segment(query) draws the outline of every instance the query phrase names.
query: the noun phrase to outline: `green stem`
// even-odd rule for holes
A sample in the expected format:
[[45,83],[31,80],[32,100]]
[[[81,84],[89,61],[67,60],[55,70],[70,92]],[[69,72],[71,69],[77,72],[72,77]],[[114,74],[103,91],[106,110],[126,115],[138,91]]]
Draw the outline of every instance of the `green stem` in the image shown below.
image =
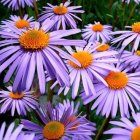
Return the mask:
[[20,17],[22,20],[23,16],[22,9],[19,3],[19,0],[17,0],[17,2],[19,10]]
[[129,22],[134,13],[135,10],[137,6],[137,4],[135,4],[132,9],[128,18],[128,19],[126,23],[127,26]]
[[110,115],[107,119],[106,117],[102,124],[95,138],[95,140],[102,140],[100,139],[104,131],[104,130],[107,126],[110,120]]
[[50,89],[51,85],[52,87],[53,81],[54,80],[52,80],[48,82],[48,87],[47,100],[48,101],[52,102],[53,100],[53,90]]
[[39,16],[37,15],[39,15],[38,8],[36,0],[34,0],[33,5],[34,3],[34,7],[36,19],[38,19]]

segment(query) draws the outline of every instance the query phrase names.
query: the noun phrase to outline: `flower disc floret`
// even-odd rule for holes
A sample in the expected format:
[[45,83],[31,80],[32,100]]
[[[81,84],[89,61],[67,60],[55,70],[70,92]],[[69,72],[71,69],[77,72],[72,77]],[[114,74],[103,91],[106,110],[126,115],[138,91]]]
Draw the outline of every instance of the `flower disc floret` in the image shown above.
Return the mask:
[[26,20],[21,19],[17,21],[16,20],[15,25],[18,29],[29,28],[30,26],[29,22]]
[[34,30],[29,30],[25,32],[20,36],[19,40],[20,44],[24,49],[35,50],[42,49],[48,46],[50,37],[48,33],[46,33],[42,30],[32,29]]
[[122,72],[117,72],[111,71],[105,78],[106,81],[109,86],[109,88],[116,90],[122,89],[122,88],[126,87],[126,86],[128,82],[128,78],[126,74]]
[[62,122],[54,121],[50,121],[52,122],[47,123],[43,130],[43,134],[46,139],[49,140],[57,140],[61,139],[61,138],[64,134],[65,129],[64,124],[60,123]]
[[92,54],[88,53],[90,52],[82,51],[78,51],[80,52],[73,53],[72,55],[74,58],[80,62],[81,66],[79,66],[73,62],[71,61],[69,61],[69,64],[73,67],[77,69],[79,69],[88,68],[93,62],[93,58]]
[[103,29],[103,25],[99,23],[97,24],[92,25],[92,30],[95,32],[101,32]]
[[67,7],[63,6],[56,6],[53,10],[55,14],[59,15],[63,15],[67,13],[68,11]]
[[132,31],[138,33],[140,33],[140,22],[137,22],[133,24],[132,27]]

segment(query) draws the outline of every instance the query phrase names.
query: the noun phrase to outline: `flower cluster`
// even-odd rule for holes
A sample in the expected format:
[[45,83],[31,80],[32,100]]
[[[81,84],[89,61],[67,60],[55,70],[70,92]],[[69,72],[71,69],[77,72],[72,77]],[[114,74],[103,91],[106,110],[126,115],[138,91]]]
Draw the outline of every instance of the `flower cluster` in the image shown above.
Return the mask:
[[[43,12],[38,7],[38,0],[0,0],[4,6],[8,5],[12,10],[19,10],[20,16],[16,15],[12,15],[7,19],[1,20],[0,29],[0,77],[2,74],[3,85],[0,89],[0,114],[13,119],[12,123],[2,121],[0,129],[0,140],[23,140],[27,139],[32,140],[90,140],[94,139],[98,140],[101,134],[110,134],[113,140],[140,140],[140,113],[136,112],[140,110],[140,43],[140,22],[135,22],[130,26],[126,26],[126,30],[122,31],[109,24],[104,24],[99,21],[93,21],[79,29],[79,25],[82,21],[81,15],[85,13],[81,6],[74,6],[74,2],[64,1],[56,6],[47,2],[47,6],[43,6]],[[98,125],[96,129],[96,117],[93,115],[98,116],[105,117],[105,121],[99,130]],[[120,119],[121,116],[121,120],[110,121],[111,129],[107,130],[103,126],[111,119]],[[129,4],[131,0],[122,0],[122,4]],[[139,0],[134,0],[137,6],[140,2]],[[31,11],[36,11],[33,18]],[[133,8],[131,14],[135,11]]]

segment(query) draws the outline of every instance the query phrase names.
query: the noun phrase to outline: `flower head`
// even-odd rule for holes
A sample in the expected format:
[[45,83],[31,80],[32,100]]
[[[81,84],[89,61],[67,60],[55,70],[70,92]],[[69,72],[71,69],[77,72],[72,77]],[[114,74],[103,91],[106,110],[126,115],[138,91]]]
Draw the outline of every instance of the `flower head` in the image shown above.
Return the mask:
[[[111,56],[114,56],[119,53],[116,53],[118,52],[112,50],[112,51],[97,52],[97,48],[101,47],[103,45],[99,46],[94,46],[92,45],[94,44],[90,43],[84,48],[82,48],[76,47],[76,51],[71,48],[72,47],[67,47],[68,50],[71,55],[72,56],[80,62],[81,66],[79,66],[70,60],[68,60],[67,59],[66,64],[69,70],[70,74],[69,73],[70,78],[70,82],[72,87],[72,96],[74,99],[77,95],[81,85],[83,85],[86,95],[89,95],[91,92],[94,96],[96,93],[96,92],[94,88],[94,82],[98,80],[100,81],[107,86],[107,84],[105,80],[103,79],[103,75],[107,75],[105,74],[110,70],[117,70],[110,64],[118,62],[118,59]],[[64,94],[66,95],[70,89],[70,87],[61,87],[58,92],[59,95],[64,89]],[[55,85],[57,82],[54,84]]]
[[113,135],[111,139],[109,140],[118,140],[118,139],[122,140],[120,139],[125,140],[140,140],[140,134],[139,136],[140,132],[140,113],[132,113],[132,116],[134,121],[131,121],[127,118],[121,118],[120,121],[111,121],[110,124],[114,125],[114,128],[111,128],[111,129],[104,132],[104,134],[109,134]]
[[83,31],[82,37],[86,40],[90,42],[99,41],[106,43],[108,43],[112,38],[112,36],[110,35],[112,32],[112,26],[108,25],[103,25],[99,22],[95,22],[94,24],[89,24],[85,26],[85,30],[84,28]]
[[106,115],[107,118],[109,115],[113,115],[111,116],[114,117],[117,115],[118,110],[120,110],[120,113],[122,117],[125,116],[129,117],[130,116],[129,111],[129,109],[134,112],[136,107],[138,109],[139,109],[139,105],[140,97],[139,93],[140,87],[140,81],[139,72],[131,73],[127,71],[130,69],[124,69],[122,65],[118,65],[117,68],[120,71],[110,71],[104,78],[108,85],[108,86],[105,85],[99,82],[96,85],[95,83],[96,94],[97,92],[96,96],[93,96],[91,93],[89,96],[85,96],[85,94],[82,94],[82,99],[83,97],[84,104],[86,104],[94,100],[95,102],[93,103],[92,110],[96,108],[97,108],[96,111],[97,114]]
[[77,25],[75,19],[81,21],[81,19],[77,16],[75,15],[78,13],[84,13],[84,10],[78,9],[82,7],[80,6],[69,6],[70,4],[71,3],[67,1],[64,3],[59,4],[61,5],[55,6],[54,6],[49,3],[48,2],[48,7],[44,7],[44,9],[45,9],[41,15],[41,18],[40,16],[39,21],[44,21],[49,18],[50,19],[54,20],[55,23],[53,27],[52,27],[54,30],[65,29],[68,27],[69,27],[73,29],[73,28],[77,28]]
[[13,123],[12,122],[6,131],[6,123],[3,123],[0,128],[0,140],[26,140],[24,139],[33,140],[34,139],[34,135],[32,134],[25,134],[23,131],[22,133],[23,125],[20,125],[15,129],[14,130],[15,124]]
[[14,116],[16,112],[20,115],[26,115],[28,110],[29,112],[31,109],[35,109],[39,106],[36,98],[33,94],[33,92],[28,92],[24,91],[20,93],[16,92],[17,93],[12,92],[12,87],[8,87],[8,91],[0,91],[0,95],[1,101],[0,100],[1,105],[0,109],[0,113],[4,113],[11,110],[11,115]]
[[12,10],[18,10],[19,8],[19,6],[23,8],[25,8],[26,5],[30,7],[34,6],[33,5],[33,1],[35,0],[0,0],[1,3],[3,3],[3,5],[8,5],[9,8],[12,8]]
[[[128,4],[130,3],[130,0],[122,0],[122,2],[124,2]],[[135,1],[138,5],[140,2],[140,0],[134,0],[134,3]]]
[[59,80],[60,85],[64,85],[69,86],[69,77],[67,73],[67,70],[61,58],[59,57],[58,52],[62,54],[72,61],[73,61],[79,65],[79,62],[74,59],[60,48],[58,48],[58,45],[70,45],[75,46],[73,45],[83,46],[87,43],[86,42],[81,40],[72,40],[62,39],[62,37],[68,36],[77,33],[81,32],[80,31],[79,29],[65,30],[50,32],[49,31],[53,23],[53,21],[48,19],[47,25],[46,23],[44,26],[44,22],[41,26],[37,21],[34,25],[34,27],[27,29],[22,30],[22,31],[15,27],[11,25],[9,25],[10,30],[12,30],[12,32],[0,31],[0,33],[5,40],[0,41],[0,46],[5,48],[0,50],[0,62],[1,64],[0,69],[0,73],[8,67],[9,67],[9,69],[6,74],[4,81],[4,82],[8,82],[11,77],[16,70],[16,74],[13,86],[13,91],[15,92],[21,90],[30,90],[34,77],[35,73],[37,72],[38,79],[39,81],[39,85],[41,93],[45,93],[45,70],[52,79],[56,79],[55,78]]
[[43,123],[42,126],[39,126],[39,125],[27,120],[22,120],[22,124],[24,125],[24,128],[33,132],[36,134],[36,139],[40,140],[44,140],[61,139],[68,139],[66,140],[75,139],[80,140],[78,137],[78,136],[87,138],[91,138],[89,137],[94,134],[91,132],[95,130],[96,129],[92,126],[90,126],[90,123],[86,121],[84,116],[77,115],[74,113],[71,114],[71,108],[70,106],[67,110],[66,108],[60,117],[59,112],[60,111],[56,108],[53,108],[51,104],[49,103],[48,102],[47,106],[41,107],[37,112]]
[[15,26],[16,27],[21,30],[23,29],[27,29],[33,27],[35,23],[34,20],[34,18],[32,17],[28,17],[30,16],[26,15],[22,18],[19,18],[21,17],[14,15],[12,15],[11,14],[10,19],[2,21],[2,25],[0,25],[0,30],[2,30],[10,32],[11,30],[10,28],[9,30],[9,25]]
[[130,26],[126,26],[126,28],[130,28],[132,30],[130,31],[131,30],[120,31],[116,31],[111,34],[114,35],[119,35],[119,36],[113,39],[112,42],[114,44],[118,43],[119,47],[120,45],[122,46],[120,50],[120,52],[124,50],[128,45],[130,45],[132,49],[132,52],[134,52],[138,49],[140,40],[140,22],[137,22],[135,23]]
[[128,68],[127,67],[131,70],[139,71],[140,69],[140,50],[138,50],[133,53],[128,51],[124,51],[121,56],[122,63],[124,64],[124,67]]

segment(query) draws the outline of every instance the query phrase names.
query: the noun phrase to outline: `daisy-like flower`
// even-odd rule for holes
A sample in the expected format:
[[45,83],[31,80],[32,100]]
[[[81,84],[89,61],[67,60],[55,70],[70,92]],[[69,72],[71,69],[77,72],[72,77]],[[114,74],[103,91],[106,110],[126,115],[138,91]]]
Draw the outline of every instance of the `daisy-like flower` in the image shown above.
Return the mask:
[[[122,2],[124,2],[128,4],[130,3],[130,0],[122,0]],[[134,0],[134,3],[135,1],[138,5],[140,2],[140,0]]]
[[[90,43],[84,48],[82,48],[76,47],[76,51],[71,48],[72,47],[67,47],[67,49],[71,55],[72,56],[80,62],[81,66],[79,66],[71,61],[72,60],[68,60],[67,59],[66,64],[69,70],[70,74],[69,73],[70,78],[70,82],[72,87],[72,96],[74,98],[77,96],[79,88],[82,84],[83,85],[86,95],[89,95],[91,92],[94,96],[96,92],[97,91],[95,91],[93,82],[95,78],[100,81],[107,86],[108,85],[104,79],[103,80],[103,75],[106,75],[107,71],[110,70],[117,70],[111,65],[110,64],[118,62],[118,59],[114,58],[111,58],[111,56],[118,54],[116,51],[109,51],[99,52],[95,51],[101,46],[99,45],[95,47],[94,47],[92,43]],[[61,87],[58,92],[58,94],[62,93],[63,89],[64,91],[64,95],[66,95],[71,88],[71,87]],[[52,88],[57,84],[57,80],[52,87]]]
[[[59,103],[56,107],[58,109],[59,113],[59,117],[61,118],[62,117],[64,112],[70,108],[71,108],[71,112],[70,115],[76,114],[74,115],[76,115],[80,106],[80,102],[74,103],[74,101],[70,101],[69,99],[65,100],[64,99],[63,103]],[[88,130],[89,128],[90,126],[93,132],[94,131],[96,130],[95,125],[96,127],[96,124],[89,121],[84,117],[82,121],[81,119],[81,123],[85,122],[89,123],[88,126]],[[73,137],[77,140],[81,140],[79,139],[83,140],[86,139],[90,140],[91,138],[91,137],[83,135],[79,135],[77,134]],[[74,116],[73,120],[75,118]],[[92,134],[95,135],[95,133]]]
[[133,69],[137,71],[139,71],[140,69],[140,50],[136,50],[138,51],[134,51],[136,52],[134,53],[128,51],[124,51],[121,56],[122,63],[124,64],[124,67],[129,67],[131,71],[132,69],[133,71]]
[[99,22],[95,22],[94,24],[89,24],[85,26],[85,29],[83,29],[83,33],[82,35],[83,39],[87,40],[89,42],[99,41],[100,43],[100,41],[106,43],[108,43],[112,38],[112,34],[111,36],[112,30],[112,26],[110,25],[103,25]]
[[32,17],[27,16],[29,15],[25,15],[22,19],[18,16],[14,15],[12,15],[11,14],[10,19],[2,21],[2,25],[0,25],[0,30],[10,31],[8,32],[12,31],[9,29],[9,24],[11,24],[13,26],[17,27],[18,29],[22,29],[26,28],[27,29],[31,27],[33,27],[34,23],[35,25],[34,18]]
[[55,29],[53,30],[66,29],[68,27],[73,29],[78,27],[77,26],[75,19],[81,21],[81,19],[77,16],[75,15],[78,13],[84,13],[84,10],[78,9],[82,7],[80,6],[69,6],[70,4],[71,3],[67,1],[63,4],[62,2],[60,5],[56,6],[52,5],[49,3],[48,2],[48,7],[44,7],[44,9],[45,9],[41,15],[41,18],[40,16],[39,21],[44,21],[49,18],[50,19],[54,20],[55,23],[53,28]]
[[132,30],[120,31],[116,31],[111,34],[114,35],[119,35],[119,36],[113,39],[112,42],[114,44],[118,43],[118,46],[122,45],[120,46],[122,46],[120,50],[121,53],[129,44],[132,48],[132,52],[136,51],[138,49],[140,41],[140,22],[135,22],[137,23],[132,24],[132,26],[127,26],[125,27],[130,29]]
[[24,128],[36,134],[35,138],[37,139],[35,140],[51,140],[55,139],[56,140],[60,139],[65,140],[72,140],[76,139],[77,140],[82,140],[76,135],[80,135],[80,137],[87,138],[90,140],[93,140],[89,137],[95,133],[91,132],[94,131],[95,128],[92,126],[86,121],[84,121],[85,117],[85,116],[76,115],[74,114],[75,113],[71,114],[71,108],[69,108],[64,111],[62,116],[60,118],[59,111],[57,108],[53,108],[51,104],[49,103],[45,106],[41,108],[37,112],[43,123],[42,125],[39,125],[27,120],[22,120],[22,124],[24,125]]
[[31,91],[27,92],[26,91],[19,93],[18,92],[14,93],[12,91],[12,87],[7,87],[8,91],[0,91],[0,100],[1,98],[0,102],[1,106],[0,109],[0,113],[6,113],[6,112],[11,110],[11,115],[14,116],[16,112],[20,115],[26,115],[28,110],[29,112],[31,109],[35,109],[39,106],[36,98]]
[[131,121],[127,118],[121,118],[120,121],[111,121],[110,124],[112,124],[114,128],[112,128],[109,130],[104,132],[104,134],[110,134],[114,136],[109,140],[140,140],[140,113],[132,113],[132,116],[134,121]]
[[14,127],[15,129],[15,124],[13,123],[12,122],[6,131],[6,123],[5,122],[1,125],[0,130],[0,140],[24,140],[28,139],[29,140],[33,140],[34,139],[34,135],[32,134],[25,134],[23,131],[22,133],[23,125],[19,125],[15,130]]
[[4,48],[0,50],[0,73],[4,70],[9,66],[9,70],[7,72],[5,77],[4,82],[8,82],[11,77],[14,73],[15,72],[16,74],[13,86],[13,91],[16,92],[17,91],[30,90],[34,77],[36,71],[37,73],[40,90],[41,93],[45,93],[45,71],[47,70],[48,74],[51,78],[52,79],[57,78],[60,84],[61,85],[65,86],[63,85],[69,86],[69,77],[67,73],[67,70],[61,58],[59,57],[58,52],[62,54],[73,61],[79,65],[80,65],[79,62],[74,59],[60,48],[56,45],[69,45],[76,46],[74,45],[83,46],[87,43],[86,42],[82,40],[72,40],[62,39],[62,37],[68,36],[77,33],[81,32],[80,31],[79,29],[65,30],[61,30],[52,32],[48,32],[50,29],[53,23],[53,21],[48,19],[48,20],[47,24],[41,26],[38,22],[35,23],[33,28],[27,29],[29,30],[24,29],[24,31],[22,31],[15,27],[9,24],[9,27],[12,32],[0,31],[0,33],[5,40],[0,41],[0,47],[4,47]]
[[122,65],[118,65],[117,68],[120,71],[110,71],[104,78],[108,85],[108,87],[100,82],[95,85],[96,93],[97,93],[96,96],[91,95],[87,97],[83,93],[82,97],[84,102],[84,104],[86,104],[94,100],[95,102],[93,103],[92,110],[96,108],[97,108],[96,111],[97,114],[101,113],[101,115],[106,115],[107,118],[111,114],[114,118],[119,110],[122,117],[126,116],[129,117],[129,110],[132,110],[130,111],[135,112],[135,108],[139,109],[140,95],[139,93],[140,89],[140,72],[132,73],[128,73],[129,68],[125,69],[124,70]]
[[8,5],[8,8],[12,8],[12,10],[18,10],[19,8],[19,6],[22,6],[20,7],[25,8],[26,5],[30,7],[34,6],[33,5],[33,1],[35,0],[0,0],[0,2],[4,5]]

